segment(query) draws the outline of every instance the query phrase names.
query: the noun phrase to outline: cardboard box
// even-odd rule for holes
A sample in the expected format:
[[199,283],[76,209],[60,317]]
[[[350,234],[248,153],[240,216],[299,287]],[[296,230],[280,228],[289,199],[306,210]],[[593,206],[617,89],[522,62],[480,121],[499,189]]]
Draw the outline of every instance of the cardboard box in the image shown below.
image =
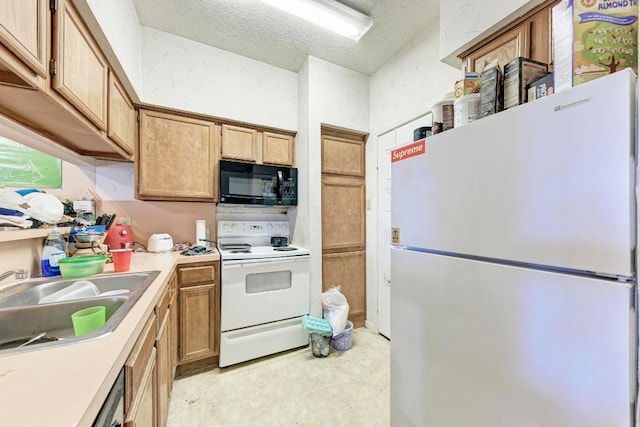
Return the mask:
[[620,1],[598,0],[580,1],[564,0],[552,8],[552,28],[554,67],[554,90],[558,92],[605,75],[630,67],[637,73],[638,50],[637,46],[638,34],[638,4],[636,0],[624,0]]
[[554,93],[554,77],[552,73],[551,73],[531,83],[526,87],[527,93],[527,102],[530,102],[539,98],[550,95]]
[[503,91],[503,87],[504,83],[503,78],[503,74],[499,66],[496,65],[484,70],[481,74],[481,84],[480,93],[481,97],[480,102],[480,117],[484,117],[502,111],[504,102]]
[[466,73],[464,78],[455,82],[454,87],[454,99],[456,99],[466,95],[480,92],[481,78],[480,74],[474,73]]
[[547,64],[522,57],[518,57],[506,64],[504,70],[504,110],[526,102],[526,85],[549,73]]

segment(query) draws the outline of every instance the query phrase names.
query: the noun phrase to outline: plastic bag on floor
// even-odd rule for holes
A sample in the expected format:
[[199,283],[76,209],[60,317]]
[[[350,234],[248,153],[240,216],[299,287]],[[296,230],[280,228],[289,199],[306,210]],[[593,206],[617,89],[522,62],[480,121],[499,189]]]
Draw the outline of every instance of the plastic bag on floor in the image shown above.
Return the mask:
[[340,291],[340,286],[330,288],[325,292],[322,293],[323,317],[330,323],[333,330],[333,337],[334,337],[342,333],[346,328],[349,310],[349,306],[346,298]]

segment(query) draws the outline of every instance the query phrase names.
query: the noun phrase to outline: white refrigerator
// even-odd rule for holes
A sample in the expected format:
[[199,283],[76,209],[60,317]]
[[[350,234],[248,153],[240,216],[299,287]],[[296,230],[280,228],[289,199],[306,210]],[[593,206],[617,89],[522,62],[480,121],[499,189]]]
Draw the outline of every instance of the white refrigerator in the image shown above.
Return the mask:
[[625,70],[428,138],[424,144],[409,144],[392,152],[392,224],[395,243],[391,253],[391,425],[429,427],[629,427],[635,425],[637,385],[636,242],[636,77],[631,71]]

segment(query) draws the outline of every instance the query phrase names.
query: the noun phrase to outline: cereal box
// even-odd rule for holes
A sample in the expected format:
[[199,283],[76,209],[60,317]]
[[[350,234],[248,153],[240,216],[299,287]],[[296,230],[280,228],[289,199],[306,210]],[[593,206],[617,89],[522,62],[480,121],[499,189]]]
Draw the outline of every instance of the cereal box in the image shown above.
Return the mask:
[[456,99],[462,97],[462,96],[480,92],[481,80],[480,74],[476,73],[466,73],[463,79],[456,81],[454,85],[454,98]]
[[557,92],[626,68],[631,68],[637,73],[638,51],[637,47],[638,37],[638,4],[637,0],[563,0],[552,9],[552,30],[554,53],[555,91]]

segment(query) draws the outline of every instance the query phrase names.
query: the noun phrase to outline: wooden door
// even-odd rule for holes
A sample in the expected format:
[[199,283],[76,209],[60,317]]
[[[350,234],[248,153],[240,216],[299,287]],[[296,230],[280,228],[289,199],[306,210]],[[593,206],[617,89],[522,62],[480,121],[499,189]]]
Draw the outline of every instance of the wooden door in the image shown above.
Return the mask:
[[172,373],[170,351],[170,309],[166,313],[159,330],[156,342],[156,356],[157,363],[156,367],[157,389],[157,415],[158,425],[163,427],[166,425],[169,403],[170,383],[172,379]]
[[364,177],[365,169],[365,160],[364,141],[362,138],[358,139],[350,138],[345,135],[339,136],[332,133],[322,136],[322,174],[345,175]]
[[323,225],[322,229],[323,243],[323,250],[331,250],[335,249],[344,250],[352,248],[362,249],[365,244],[365,183],[363,178],[322,174],[322,211]]
[[222,146],[221,150],[223,159],[257,162],[257,130],[238,126],[222,124]]
[[108,104],[108,137],[116,143],[128,153],[133,156],[136,132],[136,115],[135,110],[126,92],[123,87],[111,71],[109,77]]
[[144,200],[182,200],[215,201],[217,197],[216,174],[218,158],[214,123],[182,116],[140,109],[140,121],[139,144],[136,154],[137,188],[137,197]]
[[1,0],[0,5],[0,42],[10,50],[31,69],[42,77],[46,77],[48,65],[47,50],[47,7],[49,3],[47,0]]
[[151,357],[146,367],[140,388],[140,391],[136,399],[133,403],[131,409],[127,414],[125,422],[125,427],[153,427],[157,426],[156,396],[156,349],[154,348],[152,352]]
[[349,319],[354,325],[363,326],[366,319],[366,302],[364,290],[366,286],[366,276],[365,251],[348,251],[344,252],[328,253],[323,255],[323,268],[322,273],[325,290],[336,285],[341,285],[341,292],[346,298],[349,304]]
[[280,134],[271,132],[263,132],[262,145],[262,162],[266,164],[271,164],[289,166],[294,166],[294,137],[291,135]]
[[53,88],[101,130],[106,131],[108,110],[107,102],[108,94],[108,63],[78,13],[69,0],[59,0],[59,8],[54,16],[53,56],[55,60],[56,71],[53,77]]
[[364,326],[366,318],[366,260],[365,256],[366,234],[366,218],[364,146],[364,137],[360,135],[338,132],[323,129],[322,142],[322,232],[323,262],[322,270],[323,290],[339,285],[349,304],[349,320],[357,327]]
[[179,323],[179,364],[203,359],[217,355],[217,340],[214,335],[216,314],[215,309],[215,299],[216,286],[211,284],[197,286],[181,287],[179,291],[180,316]]

